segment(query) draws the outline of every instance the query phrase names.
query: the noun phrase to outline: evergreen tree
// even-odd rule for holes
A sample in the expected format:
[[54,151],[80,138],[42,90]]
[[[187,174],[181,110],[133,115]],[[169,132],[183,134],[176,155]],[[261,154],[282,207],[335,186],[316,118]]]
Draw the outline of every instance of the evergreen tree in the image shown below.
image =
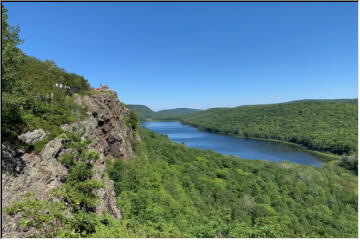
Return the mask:
[[1,77],[2,84],[2,127],[3,137],[8,138],[14,136],[16,131],[22,124],[21,111],[26,103],[27,101],[26,93],[27,87],[25,82],[21,78],[21,71],[19,71],[23,60],[21,51],[17,47],[22,41],[19,37],[19,28],[10,26],[8,23],[8,16],[7,11],[2,5],[2,79]]

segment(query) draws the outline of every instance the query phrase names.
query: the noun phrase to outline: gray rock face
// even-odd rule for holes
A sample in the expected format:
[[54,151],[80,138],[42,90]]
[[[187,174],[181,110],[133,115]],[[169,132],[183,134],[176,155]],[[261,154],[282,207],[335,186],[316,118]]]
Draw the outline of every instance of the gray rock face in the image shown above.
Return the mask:
[[31,132],[28,132],[21,134],[18,138],[28,144],[34,144],[39,141],[46,137],[46,134],[44,130],[42,129],[37,129]]
[[100,201],[96,207],[96,213],[100,215],[103,213],[108,213],[118,219],[121,219],[122,217],[120,210],[117,208],[116,201],[116,196],[114,190],[114,185],[112,180],[108,179],[105,175],[106,168],[104,164],[103,157],[102,157],[96,162],[95,169],[95,174],[93,178],[102,182],[103,182],[105,187],[97,190],[96,189],[95,194],[99,197]]
[[[83,140],[90,139],[91,143],[88,147],[97,150],[100,154],[100,158],[95,162],[94,167],[95,172],[93,178],[102,182],[106,186],[93,192],[98,196],[100,200],[95,210],[97,214],[108,213],[119,219],[123,218],[121,213],[117,207],[116,202],[113,181],[106,176],[105,158],[109,159],[122,158],[126,160],[131,160],[133,156],[132,144],[140,139],[138,135],[126,124],[126,119],[129,115],[129,110],[118,101],[117,97],[109,93],[101,93],[90,96],[76,97],[77,103],[87,107],[89,111],[87,119],[68,125],[61,126],[65,130],[74,132],[80,135]],[[4,146],[2,148],[2,180],[3,200],[2,198],[3,209],[7,207],[20,198],[22,194],[29,192],[34,192],[37,198],[48,199],[52,190],[57,187],[61,186],[66,178],[67,170],[56,158],[66,153],[74,153],[72,149],[67,149],[64,144],[64,140],[58,137],[49,142],[39,154],[33,153],[27,153]],[[3,237],[28,237],[37,231],[33,229],[28,229],[21,227],[19,223],[20,219],[19,215],[11,216],[3,214],[3,223],[2,227]],[[30,133],[21,134],[21,139],[27,143],[32,144],[46,136],[42,132],[44,130],[39,129]]]
[[10,175],[16,175],[22,173],[26,165],[26,164],[23,158],[22,158],[24,154],[24,151],[18,150],[14,150],[10,148],[5,145],[2,145],[2,169]]
[[121,158],[129,161],[133,157],[132,146],[134,142],[139,141],[139,136],[130,128],[126,125],[126,118],[130,115],[130,110],[120,104],[116,96],[102,93],[90,96],[85,96],[77,99],[78,104],[86,106],[89,111],[89,117],[87,121],[82,122],[69,126],[64,126],[64,129],[72,129],[79,134],[83,134],[83,138],[97,139],[92,146],[106,157],[115,158]]
[[82,136],[83,139],[91,139],[91,144],[88,146],[97,150],[100,154],[100,158],[96,161],[94,179],[99,180],[104,183],[105,187],[96,191],[96,193],[100,200],[96,208],[96,213],[100,214],[106,212],[119,219],[123,217],[116,205],[116,202],[113,181],[107,178],[105,174],[106,170],[105,162],[105,158],[111,159],[120,158],[127,160],[131,160],[133,156],[132,144],[140,139],[138,135],[130,128],[126,124],[126,118],[129,116],[130,112],[127,108],[121,105],[116,96],[102,93],[90,96],[77,97],[76,101],[79,104],[88,108],[88,119],[69,125],[65,125],[62,127],[64,130],[73,131]]
[[55,138],[55,139],[49,142],[44,148],[41,152],[41,157],[46,160],[48,160],[52,158],[57,158],[62,150],[63,148],[63,139],[59,138]]
[[[61,185],[67,174],[67,169],[62,165],[53,157],[43,158],[43,151],[40,155],[32,153],[31,154],[17,151],[5,146],[2,150],[3,155],[7,156],[3,158],[2,177],[2,189],[3,193],[2,198],[2,203],[3,209],[8,207],[15,201],[19,200],[22,194],[29,192],[34,192],[37,198],[44,199],[49,198],[51,190]],[[11,216],[3,213],[3,222],[2,227],[3,237],[27,237],[37,232],[36,230],[23,227],[19,224],[20,220],[21,220],[19,215]],[[56,139],[47,144],[44,150],[49,146],[52,146],[58,140]]]

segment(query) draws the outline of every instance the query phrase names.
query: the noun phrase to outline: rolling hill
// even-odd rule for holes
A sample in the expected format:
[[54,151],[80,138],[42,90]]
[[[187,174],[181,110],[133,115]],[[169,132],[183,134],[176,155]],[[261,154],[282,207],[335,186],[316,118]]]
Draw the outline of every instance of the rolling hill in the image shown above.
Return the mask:
[[177,120],[181,119],[184,115],[188,115],[200,112],[201,111],[203,111],[199,109],[183,108],[168,109],[162,110],[156,112],[152,110],[148,107],[144,105],[137,105],[127,104],[128,108],[135,111],[139,117],[141,121],[162,120]]
[[135,105],[127,104],[128,108],[136,112],[139,117],[143,120],[143,119],[152,118],[155,114],[155,112],[146,106],[144,105]]
[[295,101],[277,104],[255,105],[242,106],[233,108],[215,108],[200,112],[193,115],[182,118],[183,123],[192,125],[202,130],[235,136],[269,139],[284,141],[300,144],[310,149],[325,152],[329,152],[337,154],[350,154],[357,151],[357,99],[339,99],[337,100],[305,100]]

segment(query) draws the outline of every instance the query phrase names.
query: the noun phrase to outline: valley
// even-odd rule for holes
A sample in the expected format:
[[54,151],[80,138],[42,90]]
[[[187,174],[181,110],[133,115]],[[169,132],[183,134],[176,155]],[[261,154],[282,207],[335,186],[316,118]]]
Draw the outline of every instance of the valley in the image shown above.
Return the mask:
[[322,161],[328,161],[335,158],[318,157],[320,155],[313,154],[302,147],[290,144],[268,141],[249,139],[243,138],[239,138],[200,131],[193,127],[184,125],[179,122],[145,122],[141,125],[148,129],[168,136],[171,141],[184,144],[189,147],[210,150],[223,154],[236,156],[244,159],[265,160],[272,162],[277,162],[286,161],[293,162],[305,165],[309,165],[318,167],[322,165]]
[[[233,108],[214,108],[206,110],[183,108],[154,111],[144,105],[127,104],[118,98],[118,93],[139,96],[141,83],[131,94],[105,86],[96,88],[84,77],[61,68],[53,61],[40,59],[30,56],[20,49],[19,29],[8,24],[8,10],[2,5],[2,134],[2,237],[13,238],[264,238],[358,238],[358,130],[357,99],[305,100],[274,104],[241,106]],[[120,87],[135,84],[126,78],[121,78]],[[99,68],[105,75],[97,82],[104,82],[111,74],[106,75],[103,68]],[[149,99],[155,97],[151,89],[145,89],[149,93]],[[96,58],[96,66],[103,60]],[[171,71],[160,66],[163,72]]]
[[[284,103],[274,104],[240,106],[235,108],[213,108],[199,112],[190,114],[174,115],[168,120],[180,121],[185,124],[193,126],[203,131],[237,137],[292,143],[301,145],[330,159],[342,154],[351,155],[357,153],[357,111],[358,103],[357,99],[335,99],[333,100],[301,100]],[[143,112],[135,110],[142,120],[147,120],[143,116]],[[160,118],[154,120],[164,120]]]

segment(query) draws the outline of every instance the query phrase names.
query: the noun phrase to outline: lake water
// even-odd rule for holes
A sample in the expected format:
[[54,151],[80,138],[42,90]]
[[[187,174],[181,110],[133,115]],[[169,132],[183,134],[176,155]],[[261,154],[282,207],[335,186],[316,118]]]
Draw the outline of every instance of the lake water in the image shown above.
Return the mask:
[[266,160],[274,162],[277,162],[286,160],[290,162],[294,162],[305,165],[310,165],[318,167],[322,165],[322,163],[319,158],[309,152],[306,151],[300,147],[283,143],[232,137],[205,132],[190,126],[184,125],[179,122],[143,122],[142,126],[153,131],[166,135],[173,141],[179,143],[184,143],[190,147],[204,149],[210,149],[223,154],[229,154],[246,159],[257,159]]

